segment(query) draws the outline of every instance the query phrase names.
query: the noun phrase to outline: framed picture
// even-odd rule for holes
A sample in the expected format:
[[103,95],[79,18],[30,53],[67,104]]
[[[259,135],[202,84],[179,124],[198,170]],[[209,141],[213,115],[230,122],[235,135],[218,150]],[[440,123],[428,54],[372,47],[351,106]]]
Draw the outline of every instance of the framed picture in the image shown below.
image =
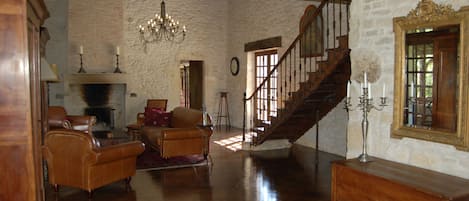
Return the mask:
[[300,57],[309,57],[322,56],[324,51],[324,47],[323,42],[324,38],[323,31],[323,21],[322,14],[315,16],[314,15],[317,9],[314,5],[309,5],[305,10],[304,14],[301,18],[299,27],[300,29],[300,33],[305,32],[300,40]]

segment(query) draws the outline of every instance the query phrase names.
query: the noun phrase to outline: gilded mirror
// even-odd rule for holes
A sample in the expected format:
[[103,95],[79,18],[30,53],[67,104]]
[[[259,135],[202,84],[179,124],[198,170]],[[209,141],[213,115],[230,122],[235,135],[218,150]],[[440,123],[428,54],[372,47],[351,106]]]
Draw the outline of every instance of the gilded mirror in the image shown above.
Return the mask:
[[395,72],[394,109],[392,129],[392,137],[400,138],[407,137],[454,145],[457,149],[469,151],[468,109],[467,100],[468,93],[467,58],[468,44],[464,42],[468,33],[469,7],[462,7],[459,11],[455,11],[450,5],[437,5],[430,0],[421,0],[415,9],[411,10],[407,16],[394,18],[395,46]]

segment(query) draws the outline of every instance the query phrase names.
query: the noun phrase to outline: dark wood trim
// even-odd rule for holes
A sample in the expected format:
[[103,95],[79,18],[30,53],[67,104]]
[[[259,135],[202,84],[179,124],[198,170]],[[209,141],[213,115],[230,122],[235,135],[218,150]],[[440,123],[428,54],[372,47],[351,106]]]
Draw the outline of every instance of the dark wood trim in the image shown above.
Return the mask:
[[281,41],[282,40],[281,36],[276,36],[278,37],[274,37],[260,40],[252,42],[249,42],[245,44],[245,52],[260,50],[265,49],[273,48],[282,46]]

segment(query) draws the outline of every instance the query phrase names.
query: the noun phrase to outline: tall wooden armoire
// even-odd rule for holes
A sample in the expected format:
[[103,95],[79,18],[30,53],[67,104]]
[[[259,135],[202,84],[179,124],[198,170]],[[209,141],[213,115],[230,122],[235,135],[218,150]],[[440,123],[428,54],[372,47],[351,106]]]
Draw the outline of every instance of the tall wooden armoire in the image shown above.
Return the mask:
[[32,201],[44,199],[41,146],[41,101],[40,78],[40,27],[49,15],[43,0],[0,0],[0,7],[0,172],[2,176],[0,180],[0,200],[19,200]]

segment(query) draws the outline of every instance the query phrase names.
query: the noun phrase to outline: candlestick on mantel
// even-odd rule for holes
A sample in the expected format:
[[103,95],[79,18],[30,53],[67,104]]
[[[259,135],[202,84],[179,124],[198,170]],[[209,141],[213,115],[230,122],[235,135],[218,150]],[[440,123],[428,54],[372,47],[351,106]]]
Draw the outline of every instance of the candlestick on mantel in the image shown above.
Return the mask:
[[[83,54],[82,53],[79,54],[80,58],[80,67],[78,73],[86,73],[86,71],[83,67]],[[82,48],[80,48],[81,53],[82,51]]]
[[116,67],[114,71],[114,73],[122,73],[122,72],[119,67],[119,54],[116,54]]

